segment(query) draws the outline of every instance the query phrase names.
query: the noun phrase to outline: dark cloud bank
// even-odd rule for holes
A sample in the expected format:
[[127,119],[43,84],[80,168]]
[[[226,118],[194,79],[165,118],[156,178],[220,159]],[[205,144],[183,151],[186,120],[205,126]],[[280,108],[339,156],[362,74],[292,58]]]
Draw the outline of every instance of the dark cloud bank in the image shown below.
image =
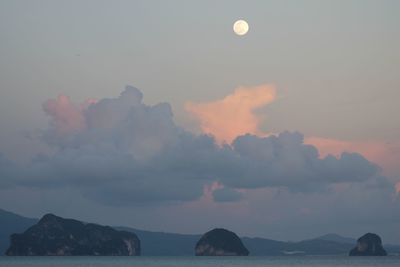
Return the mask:
[[109,205],[133,205],[139,203],[189,201],[199,199],[203,194],[203,187],[216,181],[224,187],[213,191],[214,200],[220,202],[238,201],[243,198],[238,189],[252,189],[272,187],[284,188],[293,193],[312,192],[324,192],[332,190],[332,185],[344,183],[364,184],[373,187],[381,187],[393,193],[393,185],[385,178],[379,175],[379,168],[359,154],[353,153],[344,153],[338,158],[330,156],[320,159],[316,148],[303,143],[303,135],[297,132],[283,132],[276,136],[260,137],[249,135],[240,136],[229,146],[219,147],[211,136],[194,134],[179,127],[174,123],[170,104],[162,103],[153,106],[145,105],[142,101],[142,94],[137,88],[127,87],[118,98],[87,102],[81,105],[75,105],[66,97],[50,100],[44,104],[44,110],[50,118],[49,127],[43,132],[42,140],[55,149],[55,154],[37,156],[28,166],[20,167],[1,156],[0,161],[0,187],[71,187],[79,190],[87,198]]

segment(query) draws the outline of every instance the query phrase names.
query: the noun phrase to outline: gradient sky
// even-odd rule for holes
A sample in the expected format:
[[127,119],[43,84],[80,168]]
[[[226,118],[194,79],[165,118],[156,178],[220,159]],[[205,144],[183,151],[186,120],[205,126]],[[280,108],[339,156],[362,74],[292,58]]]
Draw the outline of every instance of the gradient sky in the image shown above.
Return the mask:
[[[132,226],[145,229],[192,233],[199,233],[215,226],[227,227],[241,234],[289,240],[295,240],[332,232],[356,237],[367,231],[374,231],[382,235],[384,242],[400,243],[400,235],[397,229],[400,218],[399,207],[395,187],[400,178],[400,108],[398,104],[400,80],[400,2],[394,0],[324,1],[46,1],[2,0],[0,6],[0,149],[5,159],[39,172],[30,159],[40,152],[46,153],[50,159],[46,166],[70,156],[59,150],[88,146],[84,141],[72,144],[64,138],[77,133],[89,134],[105,114],[100,107],[91,113],[88,123],[87,106],[75,104],[90,99],[117,98],[127,85],[135,86],[144,94],[144,101],[151,113],[131,120],[143,128],[152,123],[171,132],[151,139],[151,149],[139,146],[146,130],[136,134],[134,140],[122,138],[146,159],[158,156],[160,143],[182,138],[176,132],[183,127],[189,134],[190,144],[199,149],[210,144],[200,138],[202,133],[213,134],[218,143],[232,142],[235,137],[247,133],[263,136],[296,130],[304,135],[304,142],[316,146],[321,156],[332,153],[338,157],[342,151],[357,152],[381,168],[372,176],[385,178],[380,191],[368,192],[354,176],[345,181],[326,183],[330,189],[317,190],[291,182],[250,183],[246,184],[225,177],[226,172],[218,167],[211,174],[219,174],[222,178],[186,185],[193,194],[171,201],[169,191],[160,202],[154,190],[156,201],[130,200],[128,205],[113,204],[105,196],[110,188],[103,184],[100,191],[81,191],[84,183],[46,182],[52,186],[44,186],[33,176],[29,182],[0,182],[0,196],[1,208],[37,217],[48,211],[61,215],[102,223]],[[250,24],[249,33],[242,38],[232,32],[232,23],[241,17]],[[259,139],[240,139],[232,153],[244,153],[243,146],[251,148]],[[278,141],[297,151],[304,151],[293,134]],[[216,144],[206,153],[219,159],[227,153]],[[0,161],[0,180],[15,173]],[[97,166],[85,168],[73,165],[77,168],[70,174],[79,177]],[[153,176],[149,176],[149,187],[165,186]],[[136,91],[125,94],[128,99],[140,102]],[[170,103],[173,114],[173,122],[165,105],[157,106],[161,102]],[[107,114],[114,118],[121,110],[113,106]],[[257,92],[269,94],[273,91],[273,97],[260,98]],[[249,100],[245,105],[240,100],[244,94]],[[158,120],[158,116],[168,122],[167,127]],[[125,102],[120,98],[116,105],[124,106]],[[239,130],[234,123],[225,123],[236,119]],[[51,176],[42,165],[40,170]],[[89,143],[98,150],[100,145]],[[215,119],[211,124],[207,116]],[[290,167],[294,161],[285,162]],[[15,180],[22,180],[17,174]]]

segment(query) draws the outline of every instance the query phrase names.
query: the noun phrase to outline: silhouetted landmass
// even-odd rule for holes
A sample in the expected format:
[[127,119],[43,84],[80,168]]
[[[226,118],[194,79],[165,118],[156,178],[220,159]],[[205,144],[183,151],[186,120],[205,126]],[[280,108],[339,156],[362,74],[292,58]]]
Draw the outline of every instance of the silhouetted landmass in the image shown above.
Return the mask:
[[357,241],[357,246],[352,249],[349,253],[350,256],[387,256],[387,253],[383,247],[381,238],[376,234],[372,233],[368,233],[360,237]]
[[198,256],[249,256],[249,251],[243,244],[239,237],[233,232],[226,230],[227,229],[216,228],[204,234],[197,243],[195,247],[195,255]]
[[21,234],[15,234],[11,235],[11,244],[5,254],[9,256],[64,256],[87,255],[116,256],[129,256],[140,255],[140,241],[134,233],[128,232],[118,231],[108,226],[102,226],[90,223],[85,223],[71,219],[66,219],[50,214],[46,214],[38,223],[31,227]]
[[323,235],[315,239],[330,241],[333,241],[338,243],[342,243],[353,244],[357,241],[356,240],[355,238],[343,237],[337,234],[331,233],[329,234]]
[[[273,256],[296,255],[348,255],[350,250],[354,247],[356,239],[348,238],[333,234],[329,234],[312,239],[296,242],[291,242],[279,241],[263,238],[256,238],[242,237],[241,239],[244,245],[250,252],[250,256]],[[141,255],[150,256],[191,256],[196,243],[201,237],[201,235],[189,234],[180,234],[148,231],[125,227],[112,227],[116,229],[135,233],[140,240],[141,248]],[[14,233],[21,233],[36,223],[39,220],[27,218],[7,211],[0,210],[0,255],[4,255],[5,251],[10,245],[10,235]],[[400,245],[395,245],[385,244],[385,248],[388,254],[400,254]]]
[[19,233],[24,231],[36,223],[37,223],[38,219],[33,219],[21,216],[4,210],[0,209],[0,255],[4,255],[5,251],[9,246],[10,235],[13,233]]
[[159,232],[147,231],[125,227],[115,227],[116,229],[125,231],[134,232],[139,238],[141,242],[141,255],[146,256],[189,256],[193,255],[193,248],[198,240],[200,239],[201,235],[182,234],[172,233]]
[[[279,241],[263,238],[256,238],[242,237],[241,240],[246,248],[250,251],[250,256],[274,256],[297,255],[301,254],[308,255],[347,255],[349,250],[352,248],[355,241],[351,244],[347,243],[342,243],[329,240],[320,240],[319,237],[314,239],[297,242],[289,242]],[[193,255],[193,248],[201,237],[201,235],[193,235],[146,231],[125,227],[116,227],[119,229],[127,231],[131,231],[137,234],[141,241],[141,247],[142,255],[151,256],[188,256]],[[394,246],[393,249],[400,251],[400,246]]]

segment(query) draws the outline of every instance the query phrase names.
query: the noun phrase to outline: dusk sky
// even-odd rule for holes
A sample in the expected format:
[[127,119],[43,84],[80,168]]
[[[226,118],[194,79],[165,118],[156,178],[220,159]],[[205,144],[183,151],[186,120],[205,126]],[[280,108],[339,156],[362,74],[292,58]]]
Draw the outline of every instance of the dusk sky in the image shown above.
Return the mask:
[[[67,217],[104,224],[129,226],[141,229],[185,233],[202,233],[215,227],[225,227],[242,235],[287,240],[300,240],[328,233],[357,237],[367,232],[379,233],[385,243],[400,243],[400,115],[400,0],[222,1],[34,1],[2,0],[0,8],[0,208],[31,217],[39,217],[48,212]],[[237,19],[246,19],[250,28],[246,35],[237,36],[231,28]]]

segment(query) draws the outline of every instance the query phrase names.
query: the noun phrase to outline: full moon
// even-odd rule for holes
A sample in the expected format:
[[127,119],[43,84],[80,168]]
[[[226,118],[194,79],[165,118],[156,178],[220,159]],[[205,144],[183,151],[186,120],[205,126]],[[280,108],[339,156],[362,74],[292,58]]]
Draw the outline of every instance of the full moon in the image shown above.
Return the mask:
[[234,23],[233,28],[233,30],[237,35],[241,36],[245,35],[248,31],[249,30],[249,26],[247,22],[244,20],[238,20]]

